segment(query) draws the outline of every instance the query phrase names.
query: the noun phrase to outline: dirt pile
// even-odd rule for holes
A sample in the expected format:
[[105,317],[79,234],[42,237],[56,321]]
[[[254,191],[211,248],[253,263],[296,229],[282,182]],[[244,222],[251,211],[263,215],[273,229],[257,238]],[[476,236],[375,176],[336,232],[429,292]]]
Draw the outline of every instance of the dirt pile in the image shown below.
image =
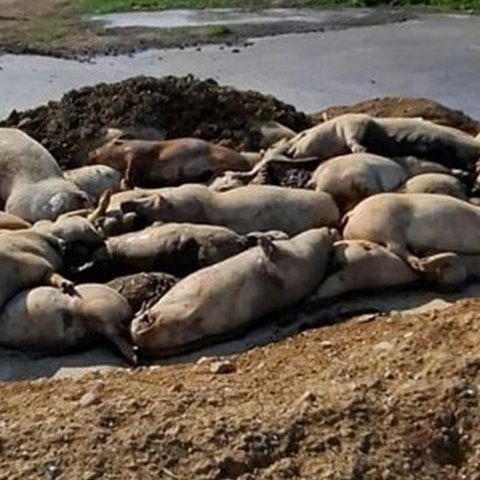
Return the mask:
[[79,380],[39,381],[3,385],[0,407],[0,479],[127,479],[268,480],[295,479],[311,480],[396,479],[478,479],[480,468],[480,428],[479,401],[480,371],[480,301],[464,301],[446,310],[408,316],[359,317],[343,324],[303,332],[295,337],[230,358],[229,374],[216,374],[211,361],[201,360],[197,364],[156,367],[152,369],[85,376]]
[[223,141],[228,145],[237,148],[244,144],[247,148],[256,148],[252,125],[259,120],[276,120],[295,130],[307,128],[310,124],[306,116],[271,96],[267,96],[251,91],[243,92],[232,88],[220,86],[212,79],[201,81],[192,76],[155,78],[139,76],[114,84],[101,84],[70,91],[59,101],[24,112],[13,111],[0,126],[19,127],[44,145],[54,156],[64,168],[72,168],[85,162],[87,152],[96,145],[102,137],[102,130],[107,127],[150,127],[166,131],[168,138],[192,136],[215,142]]
[[384,117],[422,117],[427,120],[440,124],[453,127],[474,135],[480,132],[480,122],[464,114],[463,112],[451,109],[432,100],[421,98],[397,97],[386,97],[367,100],[356,104],[345,106],[336,106],[330,107],[322,111],[311,115],[311,119],[314,124],[319,123],[325,120],[347,113],[365,113],[373,116]]

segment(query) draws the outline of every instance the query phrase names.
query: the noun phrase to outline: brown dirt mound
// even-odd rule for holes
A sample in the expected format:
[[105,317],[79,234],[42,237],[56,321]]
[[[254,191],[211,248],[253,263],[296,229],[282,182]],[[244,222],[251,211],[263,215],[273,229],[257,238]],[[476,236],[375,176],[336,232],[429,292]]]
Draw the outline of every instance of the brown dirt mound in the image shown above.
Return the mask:
[[312,480],[397,479],[478,479],[480,470],[480,346],[480,301],[464,301],[444,311],[405,316],[394,315],[371,319],[357,318],[343,324],[308,331],[277,344],[257,348],[231,359],[233,373],[215,375],[208,360],[194,365],[181,365],[89,376],[74,380],[24,382],[2,385],[0,408],[0,479],[123,479],[269,480],[294,479]]
[[44,145],[54,156],[64,168],[72,168],[85,162],[86,154],[98,141],[105,127],[150,127],[166,131],[168,138],[187,136],[199,137],[211,141],[222,141],[235,148],[245,145],[249,148],[256,148],[255,140],[251,134],[252,124],[260,120],[275,120],[295,130],[302,130],[310,125],[306,115],[272,97],[252,91],[239,91],[232,88],[220,86],[212,79],[201,81],[192,76],[155,78],[139,76],[118,83],[98,85],[70,91],[58,102],[50,102],[46,105],[24,112],[13,111],[0,126],[19,127]]
[[460,111],[453,110],[432,100],[421,98],[395,97],[385,97],[372,99],[348,106],[336,106],[330,107],[322,111],[311,115],[311,119],[314,124],[319,123],[325,120],[347,113],[365,113],[373,116],[384,117],[390,116],[405,117],[412,117],[419,116],[440,124],[453,127],[474,135],[480,132],[480,122],[471,118]]

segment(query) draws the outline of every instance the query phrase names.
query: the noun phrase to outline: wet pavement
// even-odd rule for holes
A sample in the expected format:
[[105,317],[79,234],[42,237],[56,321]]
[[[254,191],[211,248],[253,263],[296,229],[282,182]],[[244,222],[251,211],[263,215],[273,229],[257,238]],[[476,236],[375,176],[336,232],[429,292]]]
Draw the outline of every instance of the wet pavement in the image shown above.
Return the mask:
[[133,56],[100,57],[89,63],[33,56],[0,56],[0,117],[4,117],[14,108],[21,110],[58,98],[70,89],[102,82],[112,82],[140,74],[154,76],[194,74],[201,78],[212,77],[221,83],[272,94],[304,111],[313,112],[331,105],[356,102],[364,99],[389,95],[401,95],[431,98],[480,118],[480,103],[478,93],[480,82],[480,18],[463,15],[425,15],[419,19],[396,24],[389,24],[318,33],[287,35],[254,40],[254,46],[238,49],[216,45],[180,50],[176,49],[147,51]]
[[270,23],[295,22],[339,23],[352,18],[364,18],[372,14],[372,9],[335,9],[335,10],[279,8],[252,11],[237,9],[172,10],[167,10],[155,12],[132,12],[101,15],[91,17],[92,20],[104,22],[106,28],[123,28],[132,27],[165,28],[194,27],[217,25],[261,24]]

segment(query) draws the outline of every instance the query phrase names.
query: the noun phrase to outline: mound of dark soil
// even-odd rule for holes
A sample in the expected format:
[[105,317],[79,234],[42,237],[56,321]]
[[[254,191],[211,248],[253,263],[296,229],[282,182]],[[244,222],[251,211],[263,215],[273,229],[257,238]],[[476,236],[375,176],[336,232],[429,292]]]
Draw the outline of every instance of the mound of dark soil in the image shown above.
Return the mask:
[[168,138],[192,136],[215,142],[221,141],[234,148],[243,147],[253,149],[257,148],[255,136],[252,132],[252,125],[258,120],[275,120],[295,130],[300,130],[310,126],[307,116],[273,97],[250,91],[239,91],[232,88],[220,86],[212,79],[201,81],[192,76],[155,78],[142,76],[111,84],[102,84],[68,92],[61,100],[24,112],[13,111],[1,126],[19,127],[44,145],[54,156],[64,168],[70,168],[84,164],[87,152],[97,144],[106,127],[151,127],[166,131]]
[[373,116],[382,117],[421,117],[439,124],[453,127],[474,135],[480,132],[480,122],[464,114],[463,112],[451,109],[432,100],[421,98],[395,97],[387,97],[383,98],[377,98],[368,100],[348,106],[336,106],[330,107],[322,111],[311,115],[311,119],[314,124],[319,123],[325,120],[347,113],[365,113]]

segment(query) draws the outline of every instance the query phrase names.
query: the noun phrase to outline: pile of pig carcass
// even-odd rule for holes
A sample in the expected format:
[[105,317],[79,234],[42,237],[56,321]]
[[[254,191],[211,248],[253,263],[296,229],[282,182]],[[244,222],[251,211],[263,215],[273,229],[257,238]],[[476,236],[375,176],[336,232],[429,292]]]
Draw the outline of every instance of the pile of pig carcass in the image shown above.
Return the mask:
[[[480,139],[457,130],[417,118],[376,118],[363,114],[345,114],[298,133],[272,121],[260,127],[265,148],[260,152],[239,152],[195,138],[142,140],[116,129],[106,143],[89,154],[90,165],[63,173],[47,150],[19,129],[0,128],[0,195],[5,207],[0,216],[0,309],[0,343],[2,347],[57,354],[84,348],[106,339],[130,362],[137,363],[139,357],[163,357],[187,350],[232,334],[275,312],[305,301],[316,306],[356,290],[365,291],[414,284],[457,287],[480,275],[480,210],[476,197],[476,167],[480,157]],[[278,165],[312,172],[305,188],[287,188],[268,184],[271,169]]]

